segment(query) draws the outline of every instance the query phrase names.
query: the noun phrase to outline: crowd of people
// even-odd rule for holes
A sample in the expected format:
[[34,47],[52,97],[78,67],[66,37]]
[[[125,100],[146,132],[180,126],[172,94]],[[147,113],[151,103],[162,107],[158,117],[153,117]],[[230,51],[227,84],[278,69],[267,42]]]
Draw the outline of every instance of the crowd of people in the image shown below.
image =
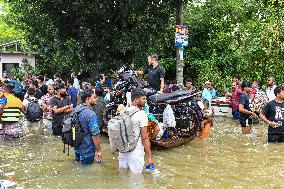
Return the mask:
[[[247,134],[251,133],[252,125],[253,123],[257,123],[261,120],[268,124],[268,142],[284,142],[284,127],[282,127],[284,119],[283,114],[283,92],[284,86],[276,86],[274,77],[268,77],[266,90],[264,91],[259,81],[241,81],[240,75],[234,75],[232,81],[232,91],[225,94],[225,96],[231,100],[232,113],[233,119],[239,120],[241,125],[243,134]],[[213,87],[214,83],[206,80],[204,89],[202,93],[202,99],[205,99],[211,102],[213,98],[217,98],[216,91]]]
[[[28,76],[21,82],[15,77],[11,78],[4,72],[1,80],[0,113],[1,122],[0,135],[0,140],[9,140],[18,138],[27,133],[41,133],[44,129],[51,130],[54,136],[61,136],[65,117],[74,111],[79,113],[78,118],[83,134],[83,139],[80,145],[74,148],[75,156],[75,160],[84,164],[90,164],[95,161],[102,162],[102,154],[100,144],[100,133],[108,131],[106,125],[103,119],[103,112],[109,100],[109,92],[112,88],[112,81],[107,79],[103,74],[92,83],[80,82],[76,73],[72,73],[67,80],[63,80],[59,74],[55,74],[53,78],[41,75],[36,75]],[[243,134],[250,134],[252,122],[258,117],[269,125],[268,134],[268,142],[284,142],[284,132],[282,124],[284,120],[283,112],[284,108],[284,86],[276,87],[274,77],[269,77],[267,81],[268,86],[266,92],[263,92],[258,81],[251,82],[247,81],[241,81],[239,76],[235,75],[232,80],[233,84],[233,89],[231,93],[227,91],[226,96],[231,99],[233,119],[239,119]],[[119,153],[119,167],[129,169],[135,173],[141,173],[144,166],[144,157],[146,152],[149,165],[153,164],[153,158],[150,146],[149,133],[148,129],[149,123],[157,122],[147,108],[146,102],[147,98],[144,90],[137,88],[131,91],[131,105],[125,109],[129,111],[137,110],[131,118],[135,138],[137,143],[134,150],[126,153]],[[175,85],[166,85],[164,80],[165,74],[164,70],[159,66],[157,55],[153,54],[148,57],[149,66],[143,71],[135,72],[139,75],[148,74],[148,84],[160,92],[167,92],[181,89],[196,90],[191,79],[186,79],[185,84]],[[212,125],[212,119],[213,111],[211,107],[211,103],[212,99],[218,97],[212,81],[206,81],[204,88],[200,97],[201,106],[205,113],[202,123],[202,130],[198,136],[208,135],[206,132]],[[161,129],[155,123],[152,133],[155,137]]]

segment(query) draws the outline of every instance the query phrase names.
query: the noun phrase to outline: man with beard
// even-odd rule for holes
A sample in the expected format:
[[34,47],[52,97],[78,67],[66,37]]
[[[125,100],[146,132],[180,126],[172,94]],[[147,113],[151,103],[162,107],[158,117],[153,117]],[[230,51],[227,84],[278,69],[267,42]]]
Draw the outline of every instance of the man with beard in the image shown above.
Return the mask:
[[164,81],[165,76],[165,72],[163,68],[159,66],[158,61],[158,56],[155,54],[153,54],[148,57],[148,59],[149,67],[145,68],[144,71],[137,71],[136,73],[139,75],[147,74],[148,75],[147,79],[148,87],[156,90],[162,92],[164,89],[165,84]]
[[78,117],[79,121],[82,131],[83,135],[83,139],[82,142],[79,147],[75,147],[74,149],[75,153],[75,161],[81,162],[83,164],[91,164],[94,162],[94,158],[96,158],[96,161],[101,162],[102,158],[100,143],[100,138],[99,136],[100,132],[98,118],[96,114],[92,109],[92,106],[94,106],[96,102],[96,95],[92,89],[87,89],[85,90],[84,90],[81,96],[82,104],[76,107],[75,112],[78,112]]
[[145,105],[146,101],[146,94],[142,89],[138,88],[135,88],[131,93],[131,99],[132,103],[130,107],[128,107],[126,111],[133,112],[138,111],[132,115],[131,118],[132,123],[135,137],[137,141],[137,143],[136,147],[133,151],[124,153],[119,153],[119,168],[128,169],[133,173],[136,174],[142,173],[144,165],[144,159],[145,151],[148,158],[148,164],[153,164],[152,152],[151,151],[150,146],[150,142],[147,131],[148,120],[147,115],[143,109]]
[[63,122],[64,116],[69,113],[73,110],[73,106],[70,99],[67,95],[65,85],[62,83],[58,83],[55,87],[55,89],[57,93],[57,95],[53,97],[50,101],[50,103],[52,110],[52,126],[53,134],[59,136],[61,136],[62,132]]
[[267,96],[269,99],[269,101],[271,101],[275,99],[276,97],[274,93],[274,89],[276,88],[275,81],[274,77],[270,77],[267,79],[267,83],[268,87],[266,91]]

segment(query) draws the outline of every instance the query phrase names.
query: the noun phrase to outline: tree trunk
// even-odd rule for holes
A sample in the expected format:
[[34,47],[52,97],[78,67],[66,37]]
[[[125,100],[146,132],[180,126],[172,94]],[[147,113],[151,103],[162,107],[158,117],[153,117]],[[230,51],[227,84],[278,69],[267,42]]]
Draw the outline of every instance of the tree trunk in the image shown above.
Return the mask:
[[[176,77],[177,83],[183,83],[183,72],[184,64],[183,60],[180,60],[181,57],[180,56],[179,51],[184,47],[176,47]],[[182,25],[183,23],[183,0],[179,0],[177,4],[176,17],[176,25]]]

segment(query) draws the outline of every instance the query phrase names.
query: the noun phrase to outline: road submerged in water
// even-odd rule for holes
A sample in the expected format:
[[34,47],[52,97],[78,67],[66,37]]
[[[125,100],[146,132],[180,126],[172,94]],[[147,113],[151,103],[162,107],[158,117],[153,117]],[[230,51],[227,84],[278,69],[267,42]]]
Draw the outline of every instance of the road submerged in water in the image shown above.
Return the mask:
[[118,170],[118,163],[117,154],[112,154],[107,143],[107,139],[103,139],[102,149],[103,157],[103,161],[102,165],[96,163],[90,166],[83,166],[73,161],[73,149],[70,153],[70,157],[62,153],[63,149],[63,145],[60,137],[56,137],[48,134],[38,136],[32,135],[12,141],[0,141],[0,180],[3,179],[13,178],[17,185],[23,188],[66,188],[70,189],[81,188],[102,188],[106,189],[119,188],[148,188],[158,189],[181,188],[284,188],[284,143],[272,144],[267,142],[267,126],[262,123],[253,126],[253,133],[249,135],[245,136],[241,134],[241,128],[238,122],[228,118],[217,117],[214,121],[214,125],[209,138],[201,139],[197,139],[179,147],[167,150],[155,150],[154,155],[156,166],[161,172],[158,177],[146,172],[141,175],[133,175],[128,172]]

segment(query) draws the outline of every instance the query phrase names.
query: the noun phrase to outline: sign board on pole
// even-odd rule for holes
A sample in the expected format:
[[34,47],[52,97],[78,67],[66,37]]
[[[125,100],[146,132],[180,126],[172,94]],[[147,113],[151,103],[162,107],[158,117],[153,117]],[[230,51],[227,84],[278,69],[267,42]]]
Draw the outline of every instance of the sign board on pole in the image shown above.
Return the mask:
[[175,40],[175,46],[177,47],[188,46],[188,26],[178,25],[176,25]]

